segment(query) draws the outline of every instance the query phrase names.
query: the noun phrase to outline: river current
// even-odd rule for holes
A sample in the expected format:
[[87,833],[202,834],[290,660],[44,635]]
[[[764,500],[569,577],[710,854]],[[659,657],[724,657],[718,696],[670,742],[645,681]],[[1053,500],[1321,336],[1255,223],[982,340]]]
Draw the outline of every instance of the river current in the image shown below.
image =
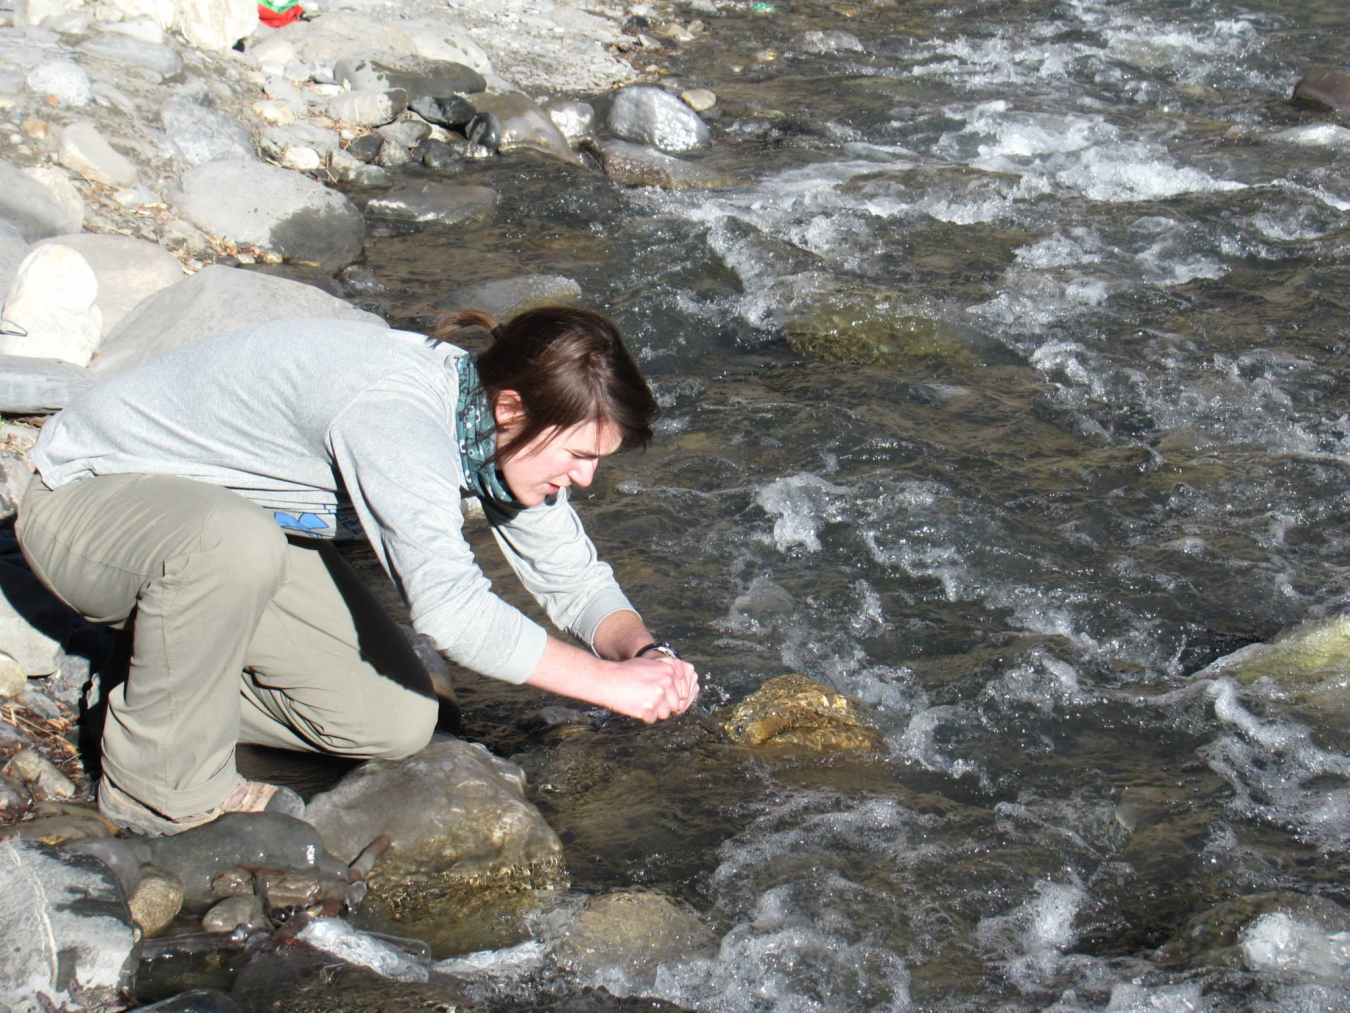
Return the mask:
[[[628,333],[664,409],[654,446],[607,462],[577,508],[648,622],[705,672],[707,705],[740,698],[773,674],[801,672],[870,704],[889,747],[886,758],[764,761],[716,751],[679,725],[649,729],[611,720],[585,742],[540,747],[513,728],[519,691],[465,684],[466,732],[526,765],[535,799],[563,838],[576,892],[649,885],[690,902],[715,930],[717,948],[663,964],[655,980],[537,981],[509,956],[487,960],[482,999],[525,1001],[592,984],[716,1013],[892,1010],[1117,1011],[1340,1010],[1350,1005],[1350,925],[1262,906],[1272,892],[1350,905],[1350,711],[1287,700],[1279,687],[1194,676],[1212,660],[1291,625],[1344,611],[1350,560],[1350,126],[1288,101],[1295,80],[1315,66],[1350,66],[1350,12],[1341,1],[775,2],[770,12],[730,5],[672,67],[686,82],[710,84],[727,105],[705,159],[740,181],[720,192],[618,189],[598,174],[518,156],[467,173],[503,195],[495,216],[453,232],[373,237],[369,267],[389,289],[373,305],[397,323],[458,285],[526,272],[567,274]],[[1248,910],[1237,937],[1213,926]]]

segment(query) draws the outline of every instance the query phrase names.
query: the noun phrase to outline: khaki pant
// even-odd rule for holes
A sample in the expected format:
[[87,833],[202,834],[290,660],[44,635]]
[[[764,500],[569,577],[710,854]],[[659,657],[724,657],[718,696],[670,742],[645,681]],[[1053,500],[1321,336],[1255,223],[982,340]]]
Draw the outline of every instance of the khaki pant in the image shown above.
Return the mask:
[[237,742],[360,757],[401,758],[427,744],[439,711],[428,674],[403,634],[331,544],[288,539],[268,512],[233,492],[194,480],[153,475],[117,475],[84,479],[52,491],[35,475],[20,507],[16,533],[31,568],[53,593],[88,620],[120,627],[133,622],[132,654],[127,681],[109,693],[102,762],[104,772],[125,792],[169,818],[208,810],[228,797],[236,781],[234,754]]

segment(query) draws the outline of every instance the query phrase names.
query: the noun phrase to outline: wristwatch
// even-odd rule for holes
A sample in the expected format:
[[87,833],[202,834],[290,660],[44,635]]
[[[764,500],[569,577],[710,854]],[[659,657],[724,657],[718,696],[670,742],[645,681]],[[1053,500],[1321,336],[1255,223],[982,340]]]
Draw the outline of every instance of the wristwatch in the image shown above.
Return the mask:
[[650,652],[656,652],[661,653],[675,659],[679,659],[680,655],[670,644],[663,642],[652,642],[639,649],[634,655],[635,658],[640,658]]

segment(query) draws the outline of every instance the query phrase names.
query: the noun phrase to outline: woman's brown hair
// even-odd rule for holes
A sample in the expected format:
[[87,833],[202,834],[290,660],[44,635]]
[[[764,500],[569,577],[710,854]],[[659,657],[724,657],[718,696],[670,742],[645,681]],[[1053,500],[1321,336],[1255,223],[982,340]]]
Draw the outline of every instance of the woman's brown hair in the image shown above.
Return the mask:
[[515,455],[538,436],[590,421],[613,424],[620,433],[622,449],[646,446],[660,409],[615,325],[604,316],[588,310],[551,305],[522,312],[501,325],[490,313],[473,309],[452,312],[441,318],[432,335],[441,342],[457,338],[461,331],[481,327],[492,333],[492,344],[476,357],[480,382],[494,407],[503,391],[514,391],[518,395],[525,422],[505,443],[499,443],[493,459],[499,464]]

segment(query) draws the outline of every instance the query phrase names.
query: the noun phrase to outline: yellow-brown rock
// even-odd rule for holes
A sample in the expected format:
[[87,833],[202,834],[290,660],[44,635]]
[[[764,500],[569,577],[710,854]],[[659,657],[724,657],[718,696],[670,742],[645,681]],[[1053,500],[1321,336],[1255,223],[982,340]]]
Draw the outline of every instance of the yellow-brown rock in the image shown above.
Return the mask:
[[129,910],[135,922],[140,925],[146,936],[157,935],[170,925],[180,912],[184,898],[184,886],[177,876],[170,872],[150,866],[141,869],[141,879],[128,901]]
[[884,741],[877,731],[862,722],[860,705],[852,699],[797,673],[772,678],[738,704],[718,712],[719,723],[733,741],[755,746],[772,746],[824,753],[880,751]]

